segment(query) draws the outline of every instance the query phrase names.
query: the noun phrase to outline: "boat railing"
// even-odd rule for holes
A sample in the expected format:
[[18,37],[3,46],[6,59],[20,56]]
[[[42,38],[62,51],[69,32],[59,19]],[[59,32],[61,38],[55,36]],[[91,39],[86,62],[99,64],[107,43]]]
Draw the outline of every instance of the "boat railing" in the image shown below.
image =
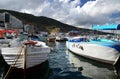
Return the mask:
[[90,41],[103,42],[119,42],[120,40],[120,38],[117,37],[113,35],[99,35],[101,36],[96,36],[90,37]]

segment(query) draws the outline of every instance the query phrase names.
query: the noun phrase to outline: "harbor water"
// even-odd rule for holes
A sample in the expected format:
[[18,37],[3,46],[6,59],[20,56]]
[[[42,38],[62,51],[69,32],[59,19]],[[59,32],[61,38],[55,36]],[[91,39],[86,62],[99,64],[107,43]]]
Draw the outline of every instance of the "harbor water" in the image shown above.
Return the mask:
[[[117,69],[111,65],[105,64],[92,60],[82,57],[72,53],[73,52],[69,52],[66,47],[65,42],[47,42],[47,45],[51,47],[52,49],[51,53],[50,53],[48,62],[49,64],[49,70],[48,74],[49,73],[48,77],[44,77],[44,78],[40,77],[35,77],[35,79],[46,79],[46,78],[49,79],[120,79],[120,74],[119,69]],[[0,59],[0,79],[4,78],[3,77],[3,76],[7,70],[6,68],[8,68],[8,67],[5,62],[3,62],[2,56]],[[44,73],[39,73],[38,71],[38,74],[42,74]],[[18,76],[17,76],[18,78],[20,77]]]
[[106,64],[102,63],[92,60],[82,57],[72,53],[73,52],[70,52],[66,49],[65,42],[57,42],[53,43],[49,43],[47,44],[53,48],[53,50],[50,54],[49,62],[50,68],[50,72],[51,70],[50,74],[49,79],[120,79],[119,69],[115,70],[117,69],[115,68],[111,65]]

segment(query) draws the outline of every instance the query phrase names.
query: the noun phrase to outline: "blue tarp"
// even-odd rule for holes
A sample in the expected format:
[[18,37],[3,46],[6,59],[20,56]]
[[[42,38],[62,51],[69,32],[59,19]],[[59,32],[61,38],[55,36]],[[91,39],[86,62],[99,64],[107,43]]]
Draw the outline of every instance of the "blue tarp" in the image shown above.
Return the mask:
[[87,39],[85,38],[77,38],[75,39],[70,39],[67,41],[72,42],[86,42]]
[[94,30],[120,30],[120,24],[113,24],[109,25],[93,25],[92,28]]

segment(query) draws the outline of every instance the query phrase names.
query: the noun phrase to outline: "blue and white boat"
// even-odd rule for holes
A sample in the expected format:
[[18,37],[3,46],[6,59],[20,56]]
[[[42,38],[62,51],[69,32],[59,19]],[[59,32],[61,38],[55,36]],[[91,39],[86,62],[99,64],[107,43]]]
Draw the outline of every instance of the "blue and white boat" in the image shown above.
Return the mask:
[[[95,60],[106,63],[115,65],[115,63],[117,63],[120,58],[120,41],[113,40],[104,38],[95,39],[91,39],[86,37],[81,36],[83,37],[77,37],[69,39],[66,43],[66,46],[68,50],[72,51],[72,52],[81,56],[82,56]],[[100,29],[105,30],[120,30],[120,25],[118,24],[112,24],[114,25],[102,26],[93,26],[93,29],[97,29],[98,31],[98,29],[102,30]]]

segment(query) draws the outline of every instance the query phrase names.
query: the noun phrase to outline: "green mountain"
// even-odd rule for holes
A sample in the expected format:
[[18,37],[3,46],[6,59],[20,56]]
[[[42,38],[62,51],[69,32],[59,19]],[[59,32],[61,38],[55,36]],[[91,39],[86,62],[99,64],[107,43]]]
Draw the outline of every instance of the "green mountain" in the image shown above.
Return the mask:
[[79,29],[75,27],[70,25],[65,24],[53,19],[43,16],[35,16],[31,14],[22,13],[14,11],[8,10],[0,10],[0,13],[7,12],[19,19],[22,20],[23,23],[26,24],[31,24],[35,26],[36,31],[47,31],[57,28],[61,29],[59,30],[64,32],[68,31],[73,30],[77,30]]
[[[45,31],[49,32],[54,31],[67,32],[73,30],[77,30],[81,31],[81,34],[88,34],[93,33],[93,30],[81,28],[78,28],[74,26],[65,24],[54,19],[43,16],[35,16],[31,14],[23,13],[15,11],[10,10],[6,10],[0,9],[0,13],[7,12],[19,19],[23,21],[22,22],[25,24],[28,24],[33,25],[36,32],[41,31]],[[95,31],[94,32],[99,34],[104,32]]]

